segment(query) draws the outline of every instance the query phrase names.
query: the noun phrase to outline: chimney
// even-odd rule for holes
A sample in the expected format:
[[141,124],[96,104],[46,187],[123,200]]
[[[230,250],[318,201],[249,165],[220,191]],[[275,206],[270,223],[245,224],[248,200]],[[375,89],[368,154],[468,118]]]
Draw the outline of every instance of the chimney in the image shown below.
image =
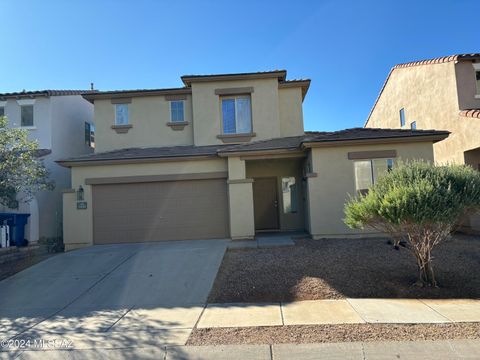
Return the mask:
[[93,91],[94,89],[94,84],[92,81],[90,84],[90,90]]

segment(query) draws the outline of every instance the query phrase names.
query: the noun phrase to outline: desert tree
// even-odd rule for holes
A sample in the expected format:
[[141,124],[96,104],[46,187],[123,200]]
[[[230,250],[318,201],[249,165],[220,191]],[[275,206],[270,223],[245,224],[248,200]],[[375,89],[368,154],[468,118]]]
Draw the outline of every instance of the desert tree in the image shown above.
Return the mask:
[[379,179],[369,190],[367,194],[351,197],[345,206],[345,223],[352,228],[362,228],[369,227],[386,234],[396,243],[403,237],[408,241],[408,248],[415,257],[419,273],[419,284],[426,286],[437,286],[432,261],[432,251],[434,247],[446,239],[454,230],[457,224],[467,215],[480,209],[480,173],[469,166],[457,165],[435,166],[425,162],[414,161],[407,163],[398,163],[396,167]]
[[48,172],[39,156],[38,142],[28,139],[28,131],[20,128],[12,128],[8,127],[8,121],[6,117],[0,117],[0,204],[10,208],[17,208],[18,201],[29,202],[36,192],[42,190],[49,190],[53,189],[54,185],[48,178]]

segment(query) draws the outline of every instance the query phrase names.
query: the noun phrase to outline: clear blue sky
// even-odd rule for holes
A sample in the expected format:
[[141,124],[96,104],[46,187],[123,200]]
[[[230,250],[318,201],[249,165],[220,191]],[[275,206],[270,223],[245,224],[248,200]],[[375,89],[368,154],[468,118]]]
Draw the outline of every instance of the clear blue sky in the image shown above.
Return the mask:
[[303,106],[306,130],[333,130],[349,127],[362,126],[390,68],[397,63],[467,52],[480,52],[480,29],[479,24],[480,0],[337,1],[227,1],[81,0],[56,1],[42,0],[0,0],[1,23],[0,92],[42,89],[87,88],[92,80],[98,90],[175,87],[182,86],[180,75],[259,71],[287,68],[289,78],[312,78],[312,84]]

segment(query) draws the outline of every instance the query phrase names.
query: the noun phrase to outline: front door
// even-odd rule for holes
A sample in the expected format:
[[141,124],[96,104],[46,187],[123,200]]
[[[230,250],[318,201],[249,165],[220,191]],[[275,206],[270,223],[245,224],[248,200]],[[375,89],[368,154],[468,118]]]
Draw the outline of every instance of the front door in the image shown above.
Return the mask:
[[253,185],[254,210],[255,224],[255,230],[275,230],[279,228],[278,209],[277,178],[255,178]]

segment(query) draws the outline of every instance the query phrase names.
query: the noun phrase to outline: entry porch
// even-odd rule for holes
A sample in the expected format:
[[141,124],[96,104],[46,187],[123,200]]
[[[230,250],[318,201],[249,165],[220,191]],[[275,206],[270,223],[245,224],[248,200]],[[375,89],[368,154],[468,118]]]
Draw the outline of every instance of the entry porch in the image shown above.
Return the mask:
[[228,184],[230,215],[230,224],[231,238],[235,240],[242,239],[251,239],[260,234],[290,231],[303,232],[308,229],[307,202],[307,188],[304,173],[306,158],[304,152],[279,156],[260,157],[256,156],[228,157]]

